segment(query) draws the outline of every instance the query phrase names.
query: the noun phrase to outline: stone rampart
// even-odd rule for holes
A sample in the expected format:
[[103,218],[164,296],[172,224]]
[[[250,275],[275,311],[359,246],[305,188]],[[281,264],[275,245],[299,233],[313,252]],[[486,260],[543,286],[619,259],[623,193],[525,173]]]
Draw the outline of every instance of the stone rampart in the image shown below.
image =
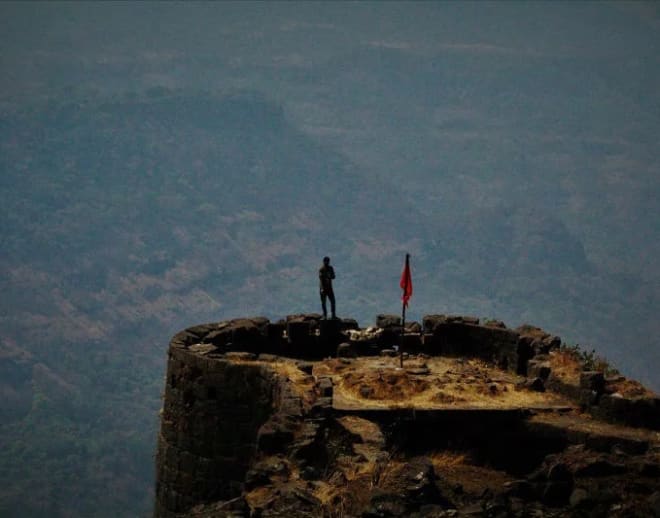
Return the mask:
[[203,347],[185,344],[195,332],[194,328],[176,336],[170,348],[165,394],[157,456],[156,516],[165,517],[172,516],[200,503],[229,499],[241,493],[245,476],[254,456],[259,428],[270,416],[278,395],[278,380],[267,366],[254,363],[243,363],[207,356]]
[[560,392],[600,419],[660,430],[660,399],[650,396],[631,398],[621,397],[601,373],[582,372],[577,382],[570,382],[553,372],[549,357],[560,347],[561,339],[530,326],[510,330],[500,322],[480,323],[478,318],[427,314],[421,323],[407,321],[404,334],[400,317],[379,314],[376,326],[361,330],[353,319],[325,320],[316,314],[290,315],[276,323],[260,316],[194,326],[175,335],[171,341],[157,456],[156,517],[169,518],[204,503],[230,500],[243,493],[257,451],[275,453],[285,445],[292,455],[315,446],[305,437],[318,435],[316,417],[332,410],[332,379],[326,378],[313,380],[315,397],[302,399],[269,363],[281,356],[299,360],[298,368],[309,375],[313,364],[307,361],[334,356],[396,354],[396,345],[408,353],[481,358],[520,375],[523,389],[546,390]]

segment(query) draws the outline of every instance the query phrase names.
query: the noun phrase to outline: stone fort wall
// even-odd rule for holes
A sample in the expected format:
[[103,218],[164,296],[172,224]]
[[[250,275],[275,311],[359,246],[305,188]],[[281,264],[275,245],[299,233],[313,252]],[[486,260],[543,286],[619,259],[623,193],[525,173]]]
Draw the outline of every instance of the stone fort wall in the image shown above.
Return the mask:
[[[275,414],[296,415],[301,413],[301,401],[268,364],[277,356],[307,361],[333,356],[395,355],[399,346],[407,353],[481,358],[540,383],[541,388],[560,392],[578,402],[584,409],[605,420],[660,429],[660,400],[656,398],[624,398],[605,393],[605,380],[601,373],[585,372],[578,384],[567,384],[553,375],[546,359],[549,352],[560,347],[561,340],[537,328],[526,327],[513,330],[496,321],[482,323],[474,317],[435,315],[424,316],[422,323],[412,322],[406,324],[406,333],[402,335],[400,318],[392,315],[378,315],[375,326],[361,330],[353,319],[325,320],[315,314],[289,316],[275,323],[261,317],[239,319],[190,327],[174,336],[169,346],[167,374],[157,454],[156,517],[169,517],[188,510],[197,504],[230,499],[239,496],[260,440],[260,430]],[[263,435],[277,440],[277,432]]]

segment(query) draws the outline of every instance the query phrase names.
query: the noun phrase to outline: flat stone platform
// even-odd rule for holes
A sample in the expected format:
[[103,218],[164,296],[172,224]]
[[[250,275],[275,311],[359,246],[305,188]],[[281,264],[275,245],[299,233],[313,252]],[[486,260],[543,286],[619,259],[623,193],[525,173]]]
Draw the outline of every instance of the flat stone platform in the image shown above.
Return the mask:
[[352,359],[330,359],[315,363],[313,373],[317,377],[329,377],[333,384],[333,396],[332,407],[338,411],[384,411],[403,410],[437,412],[477,411],[482,412],[518,412],[523,411],[546,412],[566,412],[575,409],[575,404],[563,397],[554,393],[534,391],[522,386],[519,377],[478,359],[471,359],[411,356],[403,362],[403,369],[398,358],[390,357],[363,357]]

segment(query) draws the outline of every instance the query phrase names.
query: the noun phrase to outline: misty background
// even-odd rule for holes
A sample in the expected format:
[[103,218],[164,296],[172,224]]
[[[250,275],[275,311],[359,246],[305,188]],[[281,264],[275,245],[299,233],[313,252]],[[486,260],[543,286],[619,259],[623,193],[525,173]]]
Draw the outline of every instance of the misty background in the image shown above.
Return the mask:
[[291,313],[320,311],[316,273],[324,254],[333,258],[338,314],[371,325],[377,313],[400,312],[399,277],[406,251],[410,253],[414,291],[408,316],[418,320],[427,313],[465,314],[500,319],[513,327],[528,322],[604,356],[624,373],[660,391],[660,262],[660,8],[658,3],[563,2],[129,3],[29,3],[0,3],[0,516],[146,516],[151,512],[156,434],[168,340],[176,331],[195,324],[239,316],[263,315],[275,320]]

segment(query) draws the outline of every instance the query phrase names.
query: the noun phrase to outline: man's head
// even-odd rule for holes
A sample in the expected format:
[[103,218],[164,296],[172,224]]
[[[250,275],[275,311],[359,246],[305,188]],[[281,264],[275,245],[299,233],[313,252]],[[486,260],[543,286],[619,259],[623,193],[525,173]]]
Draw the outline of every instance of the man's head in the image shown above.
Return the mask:
[[326,256],[323,259],[323,263],[324,265],[328,265],[330,262],[330,258]]

